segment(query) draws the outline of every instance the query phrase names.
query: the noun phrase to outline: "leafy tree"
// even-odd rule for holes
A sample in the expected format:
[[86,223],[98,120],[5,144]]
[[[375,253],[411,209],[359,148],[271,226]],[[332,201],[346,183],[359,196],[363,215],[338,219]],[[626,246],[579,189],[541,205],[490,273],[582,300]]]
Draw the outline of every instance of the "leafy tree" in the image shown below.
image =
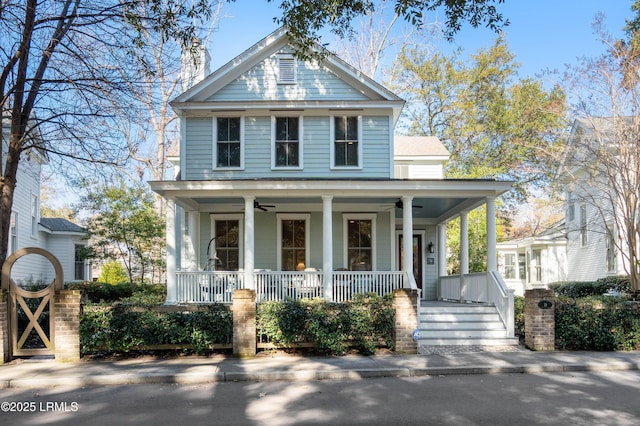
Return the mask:
[[410,134],[437,136],[451,152],[446,175],[455,178],[496,178],[515,181],[516,191],[513,195],[520,201],[526,198],[529,188],[548,181],[550,174],[555,171],[554,153],[558,151],[557,136],[565,126],[565,96],[559,88],[546,90],[541,80],[517,78],[518,66],[504,39],[500,36],[490,48],[477,51],[466,60],[461,59],[460,50],[449,58],[439,53],[431,54],[419,49],[408,49],[401,53],[394,74],[395,88],[407,101],[408,130]]
[[127,282],[129,278],[125,269],[120,262],[115,260],[111,260],[102,264],[102,270],[100,275],[98,279],[99,282],[111,284],[117,284]]
[[[294,45],[302,57],[315,56],[310,49],[312,45],[320,40],[319,31],[328,26],[334,34],[340,38],[346,38],[352,36],[355,31],[351,23],[357,18],[376,10],[380,2],[369,0],[281,0],[280,5],[283,14],[275,21],[288,27]],[[426,13],[443,10],[445,17],[446,36],[451,39],[465,22],[475,27],[482,25],[497,30],[508,24],[496,7],[505,0],[395,0],[394,10],[397,15],[418,28],[423,25]]]
[[[556,88],[546,91],[542,82],[531,78],[517,79],[518,66],[504,39],[500,36],[490,48],[478,51],[465,60],[460,50],[449,57],[438,53],[432,54],[420,48],[406,49],[400,54],[393,76],[394,88],[407,100],[406,115],[409,134],[437,136],[452,154],[445,175],[454,178],[492,178],[515,181],[516,191],[503,197],[498,205],[502,221],[507,221],[508,214],[518,202],[526,199],[530,188],[547,182],[556,169],[555,154],[561,146],[554,141],[565,125],[564,116],[565,104],[563,92]],[[483,270],[486,260],[486,233],[483,208],[469,213],[470,272]],[[447,241],[452,251],[449,261],[449,269],[459,271],[459,222],[455,221],[449,224]],[[498,239],[504,239],[504,227],[499,227]]]
[[3,144],[0,156],[2,175],[0,179],[0,262],[6,258],[17,170],[22,154],[31,149],[37,149],[47,154],[54,165],[57,161],[61,171],[69,171],[80,165],[78,161],[104,165],[121,164],[127,157],[127,149],[110,130],[113,126],[106,125],[115,117],[112,100],[117,97],[124,110],[134,109],[129,84],[123,74],[136,70],[116,65],[133,64],[132,58],[139,58],[137,49],[144,44],[143,30],[149,30],[164,39],[180,40],[181,45],[186,45],[195,36],[195,27],[201,17],[207,18],[212,11],[207,0],[181,1],[147,0],[121,1],[117,0],[27,0],[0,2],[0,108]]
[[163,245],[164,223],[155,211],[153,196],[141,186],[127,186],[121,181],[117,186],[98,186],[90,188],[87,195],[83,197],[81,204],[83,208],[92,213],[86,224],[92,234],[94,251],[99,258],[120,260],[126,269],[130,282],[144,282],[148,275],[154,276],[158,268],[162,267],[160,252]]

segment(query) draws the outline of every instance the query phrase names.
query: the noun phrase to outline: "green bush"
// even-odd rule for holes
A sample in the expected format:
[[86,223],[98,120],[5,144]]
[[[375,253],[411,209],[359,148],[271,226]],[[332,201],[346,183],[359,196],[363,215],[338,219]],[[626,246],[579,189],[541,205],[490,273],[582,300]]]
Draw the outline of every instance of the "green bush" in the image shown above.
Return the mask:
[[628,276],[612,276],[599,279],[594,282],[578,282],[578,281],[554,283],[549,286],[557,295],[564,296],[576,299],[593,296],[601,296],[612,290],[625,294],[630,291],[630,285]]
[[121,283],[113,284],[98,282],[77,282],[72,283],[68,283],[66,287],[72,290],[80,290],[88,303],[111,303],[121,301],[130,304],[139,304],[150,305],[163,303],[166,299],[166,286],[162,285]]
[[525,298],[521,296],[514,296],[514,326],[516,334],[524,334],[525,328],[525,317],[524,310]]
[[393,348],[394,315],[391,296],[380,297],[374,293],[366,295],[357,295],[350,303],[332,303],[321,299],[266,302],[260,303],[257,307],[257,331],[261,339],[277,344],[285,345],[307,341],[315,342],[318,351],[322,353],[342,355],[352,346],[361,353],[367,355],[373,354],[377,346],[384,345]]
[[117,284],[129,281],[129,277],[124,267],[120,262],[113,260],[105,262],[102,266],[102,271],[99,277],[98,276],[98,281],[110,284]]
[[195,312],[156,312],[152,310],[128,305],[118,305],[114,307],[95,305],[86,305],[80,318],[80,333],[81,353],[85,355],[102,351],[115,352],[128,352],[137,346],[147,346],[169,344],[192,346],[199,355],[213,344],[226,344],[232,342],[232,315],[229,309],[220,305],[211,305],[208,310]]
[[623,299],[597,296],[575,299],[564,297],[558,297],[556,301],[555,314],[555,336],[557,348],[567,350],[595,350],[604,351],[640,349],[640,310],[636,303],[629,303]]

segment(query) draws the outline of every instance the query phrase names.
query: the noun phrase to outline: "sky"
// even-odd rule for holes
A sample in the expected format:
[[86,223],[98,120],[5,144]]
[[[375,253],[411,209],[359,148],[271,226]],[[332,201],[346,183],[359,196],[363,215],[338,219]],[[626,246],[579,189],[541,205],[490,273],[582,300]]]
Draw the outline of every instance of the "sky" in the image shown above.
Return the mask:
[[[532,77],[546,69],[563,70],[565,64],[575,64],[578,57],[593,56],[604,52],[605,48],[596,38],[592,25],[597,14],[601,11],[605,16],[605,26],[612,35],[619,38],[623,36],[622,28],[632,16],[631,8],[632,0],[505,0],[499,9],[510,24],[505,30],[506,38],[517,62],[521,64],[520,75]],[[265,0],[237,0],[225,7],[225,18],[221,20],[216,31],[211,36],[209,47],[212,58],[211,71],[215,70],[279,27],[272,19],[279,15],[278,1],[272,2]],[[496,38],[495,32],[485,28],[473,28],[467,24],[455,37],[453,43],[442,41],[435,46],[446,53],[460,46],[468,55],[480,48],[488,48]],[[437,15],[429,15],[425,21],[433,22]]]

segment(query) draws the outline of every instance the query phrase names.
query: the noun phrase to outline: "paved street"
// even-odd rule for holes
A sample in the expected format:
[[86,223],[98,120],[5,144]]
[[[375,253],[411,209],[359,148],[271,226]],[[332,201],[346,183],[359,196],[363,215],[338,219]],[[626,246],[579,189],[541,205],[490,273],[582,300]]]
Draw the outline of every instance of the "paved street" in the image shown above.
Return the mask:
[[[257,382],[227,382],[198,385],[163,384],[73,388],[15,389],[0,389],[0,401],[5,412],[0,412],[0,423],[4,425],[69,424],[113,425],[118,424],[240,424],[244,425],[343,424],[391,425],[398,424],[491,425],[570,425],[640,425],[640,371],[606,371],[594,372],[436,376],[403,378],[378,378],[362,380],[293,382],[285,381]],[[15,412],[18,408],[33,412]]]

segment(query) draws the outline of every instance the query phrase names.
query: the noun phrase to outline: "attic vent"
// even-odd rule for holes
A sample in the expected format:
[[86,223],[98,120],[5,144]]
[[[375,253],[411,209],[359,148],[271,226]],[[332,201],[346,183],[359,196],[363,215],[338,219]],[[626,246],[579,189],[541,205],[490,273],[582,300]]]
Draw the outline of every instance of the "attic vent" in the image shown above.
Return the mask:
[[278,62],[279,70],[279,83],[286,84],[291,84],[296,83],[295,62],[294,57],[280,57]]

